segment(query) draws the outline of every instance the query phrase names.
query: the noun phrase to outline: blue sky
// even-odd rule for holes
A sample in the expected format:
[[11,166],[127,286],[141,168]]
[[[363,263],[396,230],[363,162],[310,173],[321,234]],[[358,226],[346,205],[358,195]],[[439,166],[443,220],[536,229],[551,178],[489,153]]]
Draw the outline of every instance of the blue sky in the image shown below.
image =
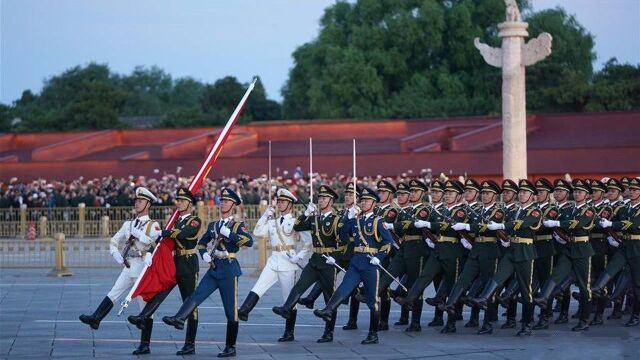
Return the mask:
[[[327,6],[333,4],[335,0],[235,0],[231,1],[101,0],[59,0],[55,1],[33,0],[0,0],[0,102],[7,104],[19,98],[24,89],[40,92],[43,80],[74,66],[95,62],[108,64],[113,71],[120,73],[130,73],[136,65],[152,66],[156,65],[169,73],[175,78],[189,76],[205,82],[211,82],[228,75],[236,76],[241,82],[247,82],[255,75],[260,75],[270,98],[281,100],[280,89],[286,80],[293,62],[291,56],[296,47],[314,39],[318,32],[319,20]],[[597,53],[596,70],[605,60],[615,56],[621,62],[640,64],[640,0],[532,0],[534,9],[538,10],[560,6],[575,16],[582,25],[595,36]]]

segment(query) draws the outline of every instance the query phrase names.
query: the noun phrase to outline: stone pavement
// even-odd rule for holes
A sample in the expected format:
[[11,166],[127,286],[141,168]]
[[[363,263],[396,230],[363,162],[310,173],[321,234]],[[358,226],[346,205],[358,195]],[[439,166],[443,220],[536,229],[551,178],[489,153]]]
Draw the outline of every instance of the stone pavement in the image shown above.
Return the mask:
[[[569,331],[576,319],[567,325],[553,326],[552,330],[535,332],[533,336],[524,338],[513,337],[515,330],[498,330],[491,336],[476,336],[475,330],[463,328],[464,322],[458,322],[458,335],[444,335],[425,325],[433,316],[432,307],[425,306],[422,332],[407,334],[399,326],[380,334],[380,345],[363,346],[359,343],[366,335],[368,324],[368,309],[361,305],[359,331],[344,331],[340,328],[346,321],[348,306],[340,306],[333,344],[317,344],[316,340],[323,332],[323,322],[315,317],[310,310],[303,308],[299,313],[295,342],[282,344],[276,341],[283,331],[284,321],[271,312],[271,307],[282,303],[277,285],[261,300],[250,316],[249,322],[241,322],[237,350],[240,359],[423,359],[427,358],[534,359],[554,358],[561,359],[603,359],[640,358],[640,328],[627,328],[622,325],[627,319],[612,321],[583,333],[574,333]],[[75,268],[72,277],[60,278],[46,278],[47,269],[0,269],[0,359],[85,359],[94,357],[120,359],[129,359],[139,340],[139,331],[126,321],[126,316],[138,311],[138,305],[134,301],[122,317],[116,317],[117,308],[113,309],[96,332],[78,321],[80,313],[91,313],[107,293],[117,276],[117,269],[87,269]],[[196,355],[187,357],[193,359],[214,358],[224,346],[225,327],[226,323],[218,294],[214,293],[201,307]],[[174,314],[181,304],[177,288],[157,311],[150,355],[142,356],[148,359],[176,359],[175,351],[183,345],[184,333],[162,323],[160,317]],[[243,300],[257,278],[253,269],[245,269],[245,275],[240,279],[239,304]],[[398,318],[398,307],[394,304],[391,316],[392,322]],[[578,304],[572,303],[572,312]]]

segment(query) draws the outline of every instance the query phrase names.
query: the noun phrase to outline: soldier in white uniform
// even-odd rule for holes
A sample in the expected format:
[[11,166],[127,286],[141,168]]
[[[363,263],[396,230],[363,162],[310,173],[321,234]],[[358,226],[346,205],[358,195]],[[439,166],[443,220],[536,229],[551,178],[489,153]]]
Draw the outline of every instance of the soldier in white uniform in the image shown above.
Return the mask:
[[[161,228],[158,222],[149,219],[149,210],[152,204],[157,201],[156,196],[144,187],[138,187],[135,192],[136,196],[134,205],[135,219],[125,221],[117,233],[110,240],[110,252],[115,261],[123,266],[121,273],[110,291],[92,315],[83,315],[79,317],[80,321],[88,325],[94,330],[98,329],[101,321],[109,312],[117,301],[125,295],[131,288],[142,271],[145,265],[151,265],[152,252],[156,239],[161,235]],[[135,355],[149,353],[149,346],[151,331],[151,325],[141,333],[141,344],[133,353]],[[141,310],[145,304],[139,296],[139,303]]]
[[[296,240],[299,235],[293,229],[296,219],[292,214],[293,205],[298,199],[287,189],[282,188],[277,191],[277,199],[276,206],[280,215],[274,218],[274,211],[273,207],[268,207],[257,223],[253,232],[254,236],[268,236],[268,244],[272,252],[259,278],[239,309],[238,316],[240,320],[247,321],[249,314],[266,291],[279,281],[282,292],[282,299],[286,300],[296,280],[296,271],[300,268],[298,262],[308,255],[308,246],[304,247],[300,252],[296,252]],[[277,341],[294,341],[295,314],[287,320],[284,335]]]

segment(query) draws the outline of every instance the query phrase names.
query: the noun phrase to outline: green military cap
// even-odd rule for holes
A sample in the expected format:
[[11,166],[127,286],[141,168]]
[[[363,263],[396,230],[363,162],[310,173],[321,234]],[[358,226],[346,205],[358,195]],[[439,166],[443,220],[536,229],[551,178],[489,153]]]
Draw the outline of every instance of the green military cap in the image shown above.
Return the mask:
[[445,186],[445,191],[451,191],[456,192],[460,194],[464,193],[464,186],[460,181],[456,180],[453,181],[449,180],[445,182],[444,188]]
[[144,187],[137,187],[135,191],[135,198],[137,199],[141,199],[149,201],[150,204],[157,202],[157,197],[150,191]]
[[519,190],[525,190],[530,192],[534,194],[535,195],[537,195],[538,192],[535,185],[530,181],[527,179],[521,179],[518,184]]
[[236,192],[231,189],[227,188],[223,188],[221,194],[221,199],[224,199],[229,200],[235,203],[236,205],[241,203],[242,202],[240,197]]
[[607,189],[614,188],[612,189],[616,189],[622,192],[623,190],[623,185],[619,180],[614,178],[610,178],[607,183]]
[[569,182],[563,179],[556,179],[554,182],[554,191],[557,190],[564,190],[568,192],[572,192],[573,191],[572,186]]
[[640,190],[640,178],[636,177],[631,179],[630,179],[628,187],[630,188],[628,189],[636,189]]
[[396,192],[399,193],[410,193],[410,186],[403,182],[401,182],[397,184],[397,188]]
[[582,190],[588,193],[592,193],[591,188],[589,182],[586,180],[579,179],[575,179],[572,181],[572,185],[575,191],[576,190]]
[[383,179],[383,180],[378,181],[376,185],[377,186],[377,190],[378,192],[383,191],[387,191],[391,193],[395,193],[396,192],[396,188],[395,187],[392,183],[388,181]]
[[493,192],[497,194],[500,194],[502,190],[501,189],[500,187],[495,181],[491,180],[486,180],[482,182],[481,187],[481,191],[484,192]]
[[471,178],[470,178],[466,180],[464,186],[464,190],[471,189],[478,191],[482,190],[481,189],[481,187],[479,183],[475,180]]
[[625,188],[629,187],[630,179],[629,177],[625,176],[623,177],[622,177],[620,181],[623,187],[624,188]]
[[[319,188],[318,196],[322,196],[329,197],[333,198],[334,200],[338,199],[338,195],[333,189],[326,185],[321,185]],[[353,189],[353,185],[351,185],[352,189]],[[352,193],[354,191],[352,190],[351,190]]]
[[380,199],[376,191],[368,187],[364,187],[362,190],[361,194],[361,198],[364,199],[371,199],[375,201],[375,202],[379,202],[381,200]]
[[[353,192],[354,187],[354,183],[353,182],[349,182],[346,187],[344,192],[347,193],[353,193],[354,191]],[[360,196],[362,189],[360,186],[357,186],[357,196]]]
[[537,190],[540,191],[546,191],[551,192],[555,189],[554,188],[553,184],[547,179],[543,177],[537,180],[535,184]]
[[518,192],[519,190],[518,185],[513,181],[509,179],[505,179],[502,184],[503,193],[505,191],[509,191]]
[[434,191],[444,192],[444,186],[442,182],[438,180],[434,180],[432,183],[431,188],[432,193]]
[[189,189],[184,187],[179,187],[176,194],[176,199],[182,199],[192,202],[190,203],[195,203],[195,199],[193,195]]
[[594,191],[598,191],[607,192],[607,187],[603,182],[598,180],[592,179],[590,182],[590,184],[593,192]]
[[291,201],[289,202],[295,203],[298,201],[297,197],[292,193],[288,190],[284,188],[281,188],[277,190],[277,199],[280,200]]
[[409,186],[410,186],[410,190],[417,190],[426,191],[429,189],[428,188],[425,183],[417,179],[414,179],[410,181]]

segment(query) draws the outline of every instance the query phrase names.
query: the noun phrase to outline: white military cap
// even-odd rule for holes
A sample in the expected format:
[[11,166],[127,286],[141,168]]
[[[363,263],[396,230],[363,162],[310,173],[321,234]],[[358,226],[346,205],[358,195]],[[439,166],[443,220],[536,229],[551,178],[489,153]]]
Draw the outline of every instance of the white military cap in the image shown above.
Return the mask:
[[298,200],[290,191],[284,188],[280,188],[277,192],[277,198],[278,200],[282,200],[289,201],[295,204]]
[[151,203],[154,203],[158,201],[157,197],[150,191],[147,189],[143,187],[140,187],[136,188],[136,199],[142,199],[147,200]]

